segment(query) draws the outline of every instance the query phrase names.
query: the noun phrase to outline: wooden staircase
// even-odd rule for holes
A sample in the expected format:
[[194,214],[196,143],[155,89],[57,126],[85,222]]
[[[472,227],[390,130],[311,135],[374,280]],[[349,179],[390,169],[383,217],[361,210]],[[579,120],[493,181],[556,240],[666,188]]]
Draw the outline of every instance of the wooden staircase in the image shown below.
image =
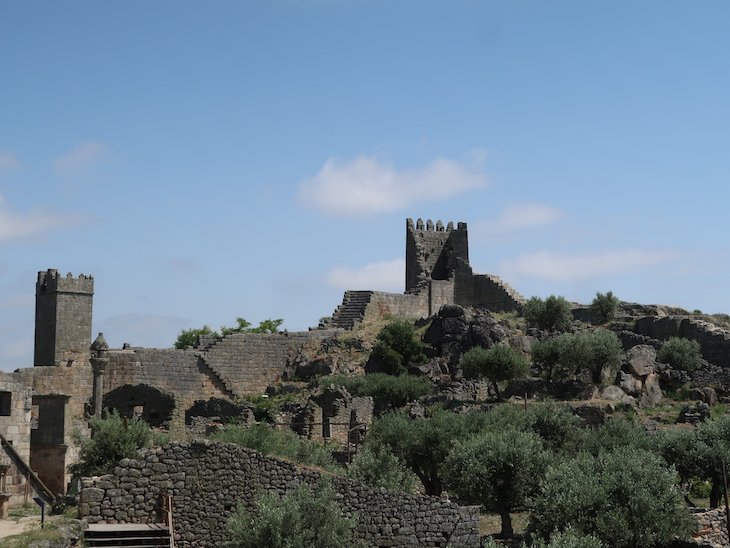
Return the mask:
[[84,534],[86,547],[125,548],[137,548],[160,547],[169,548],[173,545],[169,528],[163,524],[90,524]]
[[90,547],[119,548],[145,548],[154,547],[175,548],[172,509],[172,497],[166,494],[162,499],[162,517],[165,523],[141,524],[113,524],[101,523],[89,524],[84,533],[85,546]]

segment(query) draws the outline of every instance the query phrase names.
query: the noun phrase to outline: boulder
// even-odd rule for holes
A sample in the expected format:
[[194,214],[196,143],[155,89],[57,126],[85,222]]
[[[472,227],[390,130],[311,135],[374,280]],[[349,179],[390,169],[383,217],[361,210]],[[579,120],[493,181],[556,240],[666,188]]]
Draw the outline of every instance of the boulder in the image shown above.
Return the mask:
[[332,374],[335,368],[335,359],[331,356],[324,356],[300,363],[296,367],[295,374],[298,379],[309,380],[316,376],[328,375]]
[[695,388],[690,391],[690,398],[707,403],[710,407],[718,403],[718,397],[716,391],[711,387],[708,386],[703,388]]
[[601,398],[603,399],[630,406],[635,406],[637,402],[635,398],[626,394],[619,386],[611,385],[603,389],[601,393]]
[[703,402],[699,402],[694,404],[685,405],[682,409],[676,422],[679,423],[687,423],[695,425],[707,420],[710,418],[710,408],[708,404]]
[[627,395],[620,387],[613,385],[604,388],[601,392],[601,397],[608,400],[615,401],[620,401]]
[[605,423],[607,415],[611,415],[614,410],[611,404],[607,405],[603,404],[585,402],[577,405],[573,407],[573,411],[581,420],[581,426],[599,426]]
[[644,382],[643,390],[640,399],[640,403],[642,407],[652,407],[658,405],[662,398],[662,392],[660,387],[658,375],[652,373],[647,376]]
[[656,352],[654,348],[648,345],[641,344],[633,347],[628,350],[626,360],[630,372],[639,377],[644,377],[655,371],[656,356]]
[[619,374],[619,385],[622,390],[627,394],[634,396],[640,396],[642,389],[642,383],[640,379],[636,377],[629,373],[621,372]]

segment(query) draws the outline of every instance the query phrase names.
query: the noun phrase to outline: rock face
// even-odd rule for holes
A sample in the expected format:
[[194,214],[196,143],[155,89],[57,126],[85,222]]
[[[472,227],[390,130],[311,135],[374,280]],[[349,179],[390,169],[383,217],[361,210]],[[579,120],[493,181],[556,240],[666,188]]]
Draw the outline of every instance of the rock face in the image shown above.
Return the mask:
[[[288,462],[264,456],[253,450],[226,443],[195,442],[191,444],[172,443],[161,448],[142,451],[137,459],[122,459],[112,475],[83,479],[79,510],[80,516],[92,523],[145,523],[158,521],[157,513],[161,495],[172,495],[176,545],[182,548],[203,548],[221,546],[226,539],[226,523],[238,504],[252,511],[256,498],[265,493],[283,494],[301,483],[314,484],[323,475],[317,471],[298,467]],[[335,476],[330,479],[344,514],[356,521],[356,537],[369,546],[407,547],[452,545],[475,548],[479,546],[479,507],[460,507],[454,503],[438,498],[372,489],[352,480]]]
[[655,371],[656,356],[656,352],[654,348],[647,345],[641,344],[633,347],[628,350],[626,358],[630,372],[637,377],[645,377]]
[[475,346],[489,348],[498,342],[509,341],[510,345],[526,352],[530,351],[534,338],[510,330],[508,326],[501,323],[490,313],[485,310],[466,308],[456,305],[446,305],[441,307],[425,334],[423,340],[434,347],[437,354],[446,362],[451,373],[455,373],[461,356],[465,351]]
[[[660,377],[657,373],[656,351],[651,345],[639,344],[629,349],[626,354],[626,360],[618,376],[618,387],[610,387],[606,388],[618,388],[634,401],[639,403],[643,407],[652,407],[657,405],[663,397],[659,381]],[[618,397],[614,397],[615,401],[620,401]]]

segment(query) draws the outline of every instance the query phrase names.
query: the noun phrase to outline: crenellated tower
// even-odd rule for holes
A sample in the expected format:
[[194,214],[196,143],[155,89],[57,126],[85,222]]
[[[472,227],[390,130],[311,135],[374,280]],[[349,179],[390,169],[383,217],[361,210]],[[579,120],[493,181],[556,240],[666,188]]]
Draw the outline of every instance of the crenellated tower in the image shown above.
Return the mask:
[[93,277],[81,274],[76,278],[69,272],[64,278],[54,269],[38,272],[36,287],[36,309],[34,365],[39,366],[61,365],[88,361],[92,326],[92,310],[94,287]]
[[455,229],[453,222],[449,222],[445,227],[439,219],[435,224],[429,219],[424,223],[420,218],[414,223],[410,217],[407,221],[406,242],[406,293],[418,292],[428,286],[430,280],[447,280],[452,278],[455,268],[469,265],[467,223],[459,222]]

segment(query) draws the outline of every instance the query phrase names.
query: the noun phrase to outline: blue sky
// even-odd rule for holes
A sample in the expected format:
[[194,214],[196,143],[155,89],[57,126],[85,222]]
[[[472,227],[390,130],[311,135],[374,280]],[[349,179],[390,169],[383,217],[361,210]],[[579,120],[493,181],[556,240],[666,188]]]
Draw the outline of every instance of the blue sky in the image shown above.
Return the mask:
[[2,2],[0,15],[0,370],[32,365],[35,272],[49,268],[95,275],[94,332],[103,331],[112,345],[170,346],[180,329],[281,317],[289,330],[306,329],[334,310],[346,288],[402,291],[406,216],[468,222],[472,263],[477,272],[499,274],[525,296],[557,294],[586,303],[599,291],[611,290],[625,300],[676,305],[708,312],[730,312],[727,208],[730,167],[730,72],[728,68],[730,4],[718,1],[568,2],[301,0],[176,2]]

